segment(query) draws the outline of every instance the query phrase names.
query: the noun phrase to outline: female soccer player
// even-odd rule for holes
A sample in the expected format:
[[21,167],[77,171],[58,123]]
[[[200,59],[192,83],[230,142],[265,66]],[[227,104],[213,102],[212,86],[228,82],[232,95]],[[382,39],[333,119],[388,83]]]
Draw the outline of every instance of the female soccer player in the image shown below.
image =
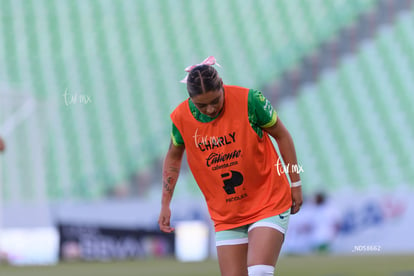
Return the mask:
[[[297,166],[296,154],[292,138],[269,102],[259,91],[235,86],[224,85],[222,80],[213,66],[215,62],[214,57],[210,57],[200,64],[185,69],[189,73],[186,80],[189,98],[180,104],[171,114],[173,125],[171,143],[164,162],[163,171],[163,186],[161,210],[158,223],[161,230],[168,233],[174,230],[170,225],[170,204],[180,169],[183,154],[186,149],[189,166],[206,200],[210,215],[215,227],[218,259],[222,276],[261,275],[272,275],[279,255],[290,215],[298,212],[302,203],[302,194],[300,176],[297,172],[289,172],[291,187],[286,175],[277,166]],[[272,136],[277,141],[282,157],[278,155],[268,135]]]

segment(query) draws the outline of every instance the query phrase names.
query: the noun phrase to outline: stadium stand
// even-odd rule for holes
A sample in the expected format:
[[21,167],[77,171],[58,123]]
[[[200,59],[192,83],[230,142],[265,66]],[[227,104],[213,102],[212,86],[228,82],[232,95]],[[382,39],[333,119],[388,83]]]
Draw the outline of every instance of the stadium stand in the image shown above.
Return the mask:
[[332,190],[340,187],[362,189],[372,186],[380,186],[387,189],[401,185],[412,185],[413,163],[411,153],[413,149],[414,128],[410,121],[412,117],[412,109],[409,105],[414,101],[408,89],[413,82],[413,74],[412,53],[414,49],[413,30],[414,22],[413,10],[401,14],[393,25],[381,28],[375,38],[364,42],[355,55],[349,55],[340,62],[337,67],[324,72],[317,83],[306,86],[299,92],[297,98],[282,102],[279,108],[279,114],[290,127],[302,157],[303,166],[308,173],[303,174],[304,182],[311,185],[305,188],[311,190],[323,189]]
[[[219,69],[225,82],[259,88],[272,81],[312,52],[322,43],[376,4],[375,0],[353,1],[340,0],[256,1],[217,0],[197,2],[188,0],[124,1],[108,1],[0,0],[0,83],[16,94],[33,97],[36,107],[27,120],[19,124],[6,138],[10,141],[3,165],[4,196],[7,201],[24,201],[75,199],[99,199],[105,197],[111,189],[126,182],[161,158],[167,149],[170,127],[169,112],[186,97],[185,87],[178,81],[185,76],[184,67],[214,54],[223,68]],[[414,99],[407,88],[412,87],[413,49],[412,10],[371,43],[367,43],[356,57],[351,56],[336,69],[324,75],[320,83],[302,89],[297,99],[288,100],[279,106],[281,115],[292,130],[305,170],[313,173],[303,175],[311,190],[327,181],[333,188],[345,185],[363,186],[378,183],[388,187],[396,181],[407,181],[414,171],[408,155],[412,147],[413,127],[408,123],[413,114],[409,104]],[[16,109],[6,106],[0,114],[0,126],[12,117]],[[388,135],[398,130],[405,134],[400,136]],[[373,78],[381,78],[384,84],[376,83]],[[12,101],[17,105],[24,105],[24,101]],[[368,173],[364,166],[375,168]],[[332,162],[332,153],[339,157]],[[380,108],[381,112],[367,113]],[[348,115],[353,121],[343,120]]]

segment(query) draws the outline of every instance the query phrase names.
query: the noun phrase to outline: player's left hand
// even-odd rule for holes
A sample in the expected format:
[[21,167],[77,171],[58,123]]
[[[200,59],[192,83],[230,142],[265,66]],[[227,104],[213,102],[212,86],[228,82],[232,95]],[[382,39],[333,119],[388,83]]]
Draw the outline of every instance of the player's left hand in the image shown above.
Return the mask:
[[4,142],[0,136],[0,152],[1,152],[5,150],[5,146]]
[[291,214],[295,214],[299,211],[301,206],[303,202],[302,193],[302,187],[300,186],[296,187],[292,187],[291,189],[292,201]]

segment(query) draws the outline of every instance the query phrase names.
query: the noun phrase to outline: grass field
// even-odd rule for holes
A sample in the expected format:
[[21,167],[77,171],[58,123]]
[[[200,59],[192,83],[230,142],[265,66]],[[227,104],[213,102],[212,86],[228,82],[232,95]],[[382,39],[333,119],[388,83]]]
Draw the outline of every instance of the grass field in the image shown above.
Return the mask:
[[[200,263],[180,263],[172,259],[158,259],[156,260],[149,260],[96,263],[62,263],[56,266],[44,267],[13,267],[2,265],[0,267],[0,276],[6,276],[99,276],[212,276],[220,275],[217,262],[213,260]],[[307,256],[303,257],[295,256],[282,256],[278,264],[275,275],[335,276],[361,275],[366,276],[382,276],[386,275],[399,276],[414,276],[414,255],[395,256],[395,255],[388,256],[384,255],[375,256],[357,255],[351,256]]]

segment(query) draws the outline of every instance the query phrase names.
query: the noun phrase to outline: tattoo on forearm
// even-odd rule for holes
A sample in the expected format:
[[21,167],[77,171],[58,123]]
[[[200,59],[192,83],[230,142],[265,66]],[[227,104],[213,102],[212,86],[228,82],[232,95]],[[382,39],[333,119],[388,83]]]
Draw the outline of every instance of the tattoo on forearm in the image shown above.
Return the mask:
[[164,190],[169,193],[172,194],[173,191],[177,180],[178,176],[179,169],[175,167],[169,167],[169,171],[168,172],[164,172],[163,177],[164,178],[163,183]]
[[171,176],[167,178],[165,182],[164,180],[164,188],[166,192],[172,193],[173,189],[174,186],[176,181],[175,181],[173,177],[171,177]]
[[173,190],[169,184],[164,182],[164,183],[163,187],[164,185],[164,190],[169,193],[171,194],[173,191]]

